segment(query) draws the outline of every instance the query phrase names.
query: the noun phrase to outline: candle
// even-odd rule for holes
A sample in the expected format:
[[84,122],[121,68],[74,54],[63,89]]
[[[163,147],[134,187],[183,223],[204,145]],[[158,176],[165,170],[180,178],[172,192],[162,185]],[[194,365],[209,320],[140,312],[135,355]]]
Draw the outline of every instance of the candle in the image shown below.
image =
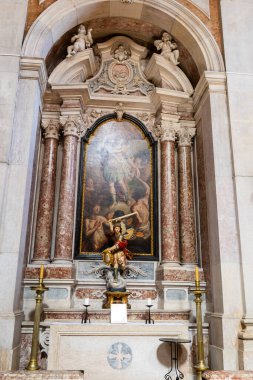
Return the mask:
[[44,265],[41,265],[40,270],[40,275],[39,276],[40,280],[43,280],[44,274]]
[[199,282],[199,270],[197,265],[195,268],[195,281],[198,282]]
[[89,305],[89,298],[85,298],[84,301],[84,305],[87,306]]
[[151,298],[148,298],[147,303],[149,305],[151,305]]

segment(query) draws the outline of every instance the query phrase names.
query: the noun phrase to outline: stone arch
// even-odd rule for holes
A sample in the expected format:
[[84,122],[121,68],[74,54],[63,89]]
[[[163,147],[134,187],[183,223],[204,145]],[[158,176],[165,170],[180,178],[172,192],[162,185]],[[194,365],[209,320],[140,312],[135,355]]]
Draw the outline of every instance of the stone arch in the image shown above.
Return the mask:
[[122,6],[124,6],[124,17],[128,17],[150,22],[154,24],[158,24],[180,41],[184,41],[186,47],[193,58],[198,68],[200,75],[205,71],[224,71],[224,66],[222,56],[218,46],[214,38],[202,22],[186,8],[174,0],[156,2],[155,0],[146,0],[145,2],[138,0],[126,7],[125,4],[119,4],[115,2],[96,0],[89,0],[84,2],[76,0],[71,1],[67,0],[63,2],[56,2],[48,8],[39,16],[30,29],[24,42],[22,53],[23,56],[45,58],[52,47],[61,36],[70,29],[79,24],[101,16],[108,17],[122,16]]

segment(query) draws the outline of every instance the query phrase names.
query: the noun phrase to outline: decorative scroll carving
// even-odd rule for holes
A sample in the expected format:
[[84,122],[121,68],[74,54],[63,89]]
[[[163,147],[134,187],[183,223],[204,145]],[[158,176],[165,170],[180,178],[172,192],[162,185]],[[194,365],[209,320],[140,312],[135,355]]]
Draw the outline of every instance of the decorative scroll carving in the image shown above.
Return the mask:
[[123,103],[118,103],[117,107],[115,111],[117,116],[117,121],[120,121],[118,122],[122,121],[124,112],[123,107]]
[[[127,264],[124,274],[124,278],[131,279],[137,278],[139,276],[143,277],[147,277],[148,273],[143,270],[141,266],[133,265],[129,264],[128,266]],[[95,279],[105,279],[108,271],[110,271],[110,267],[107,266],[103,264],[95,264],[90,267],[92,268],[84,273],[89,274],[94,274]]]
[[178,130],[178,145],[181,146],[191,146],[192,140],[196,133],[196,129],[194,128],[187,128],[185,127]]
[[[154,90],[154,85],[148,82],[145,78],[140,67],[140,61],[144,55],[144,50],[138,49],[136,44],[128,38],[124,37],[116,37],[103,44],[98,45],[98,48],[101,49],[102,61],[101,67],[99,72],[95,77],[88,81],[89,89],[94,93],[106,93],[121,95],[127,95],[131,94],[138,95],[147,95]],[[134,53],[132,55],[132,49]]]
[[162,56],[169,61],[175,65],[177,65],[181,62],[178,61],[179,55],[179,50],[177,49],[177,45],[174,40],[173,42],[171,35],[169,33],[165,32],[162,35],[161,40],[158,40],[154,41],[154,44],[157,49],[158,50],[162,50],[161,55]]
[[154,131],[158,139],[159,139],[162,141],[175,141],[177,136],[178,126],[179,128],[178,124],[173,121],[172,121],[166,120],[168,121],[162,121],[159,123],[155,124],[154,129]]
[[95,109],[91,108],[86,111],[84,115],[84,124],[83,129],[81,133],[81,136],[83,136],[88,128],[89,128],[93,125],[96,120],[105,115],[111,112],[109,110]]
[[86,129],[85,125],[80,117],[68,116],[64,116],[60,117],[60,122],[63,128],[64,137],[65,136],[71,136],[80,137],[84,132],[85,134]]
[[72,45],[68,46],[67,49],[67,58],[69,58],[75,55],[79,52],[83,52],[86,49],[90,48],[93,43],[92,34],[91,36],[92,29],[88,29],[87,35],[86,33],[86,29],[84,25],[80,25],[78,29],[78,34],[74,35],[71,39],[71,41]]
[[50,331],[48,328],[40,333],[39,341],[41,346],[41,353],[45,353],[47,356],[48,354],[50,339]]
[[58,120],[46,119],[47,120],[42,120],[42,127],[44,131],[44,137],[45,139],[49,138],[53,138],[59,140],[59,137],[60,123]]
[[114,59],[104,63],[102,67],[100,74],[95,78],[89,82],[89,86],[92,92],[98,92],[102,89],[112,94],[117,94],[128,95],[131,93],[140,93],[143,95],[148,95],[148,93],[154,90],[154,85],[146,81],[141,74],[139,69],[134,62],[119,62]]
[[143,122],[143,123],[150,132],[156,137],[156,135],[154,132],[155,114],[151,113],[143,112],[131,112],[131,114],[141,121]]

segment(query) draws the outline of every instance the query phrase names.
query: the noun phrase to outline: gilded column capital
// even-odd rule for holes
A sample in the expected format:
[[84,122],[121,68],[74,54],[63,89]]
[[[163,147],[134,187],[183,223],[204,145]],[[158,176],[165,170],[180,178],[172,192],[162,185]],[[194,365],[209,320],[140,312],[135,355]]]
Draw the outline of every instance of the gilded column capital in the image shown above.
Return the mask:
[[41,126],[44,132],[44,138],[47,139],[49,138],[59,140],[60,123],[59,120],[53,119],[42,119]]
[[181,146],[191,146],[193,137],[195,136],[196,132],[196,128],[189,128],[183,127],[177,131],[178,141],[178,145]]
[[82,119],[78,116],[61,116],[60,118],[60,122],[63,128],[64,137],[66,136],[70,136],[79,137],[82,131],[82,125],[83,127]]

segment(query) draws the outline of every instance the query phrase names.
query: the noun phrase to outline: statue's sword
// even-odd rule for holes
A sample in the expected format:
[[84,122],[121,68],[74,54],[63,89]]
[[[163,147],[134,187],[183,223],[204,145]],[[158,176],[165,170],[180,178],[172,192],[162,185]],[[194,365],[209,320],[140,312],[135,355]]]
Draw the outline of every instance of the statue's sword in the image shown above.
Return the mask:
[[119,217],[112,219],[110,220],[113,222],[118,222],[118,221],[126,219],[132,216],[137,215],[137,212],[133,212],[135,213],[126,214],[128,215],[123,215]]

